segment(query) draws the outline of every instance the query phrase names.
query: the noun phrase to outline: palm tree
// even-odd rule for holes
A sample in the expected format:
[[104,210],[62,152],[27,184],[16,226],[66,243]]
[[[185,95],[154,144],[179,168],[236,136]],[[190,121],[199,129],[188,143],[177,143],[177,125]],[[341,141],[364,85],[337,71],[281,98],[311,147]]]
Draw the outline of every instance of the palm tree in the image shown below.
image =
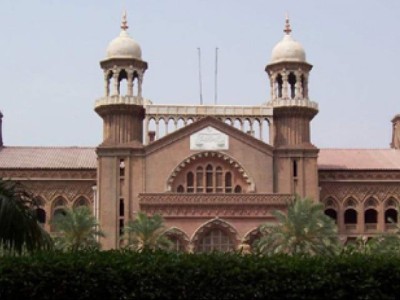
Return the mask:
[[98,241],[98,237],[103,237],[104,235],[102,231],[98,227],[98,223],[88,207],[84,206],[80,206],[73,209],[65,209],[64,214],[57,215],[53,222],[56,230],[54,238],[56,248],[66,251],[91,250],[95,250],[100,248],[100,244]]
[[319,203],[317,204],[309,199],[303,199],[296,197],[296,199],[288,203],[287,213],[280,211],[275,211],[272,213],[278,221],[274,224],[265,224],[260,227],[262,236],[255,244],[256,250],[261,254],[269,255],[279,253],[283,253],[291,255],[324,255],[335,254],[339,249],[339,244],[336,225],[334,224],[333,220],[324,214],[323,205]]
[[47,250],[52,248],[52,241],[49,235],[38,222],[34,208],[38,206],[34,197],[24,190],[21,184],[8,181],[4,181],[0,178],[0,248],[3,253],[17,254],[21,254],[26,251],[30,253],[39,250]]
[[149,217],[143,212],[138,212],[135,220],[129,222],[127,226],[125,226],[124,231],[124,237],[127,242],[127,248],[129,248],[140,252],[150,250],[170,250],[172,247],[172,242],[170,241],[165,233],[169,230],[165,228],[164,223],[162,216],[158,214]]

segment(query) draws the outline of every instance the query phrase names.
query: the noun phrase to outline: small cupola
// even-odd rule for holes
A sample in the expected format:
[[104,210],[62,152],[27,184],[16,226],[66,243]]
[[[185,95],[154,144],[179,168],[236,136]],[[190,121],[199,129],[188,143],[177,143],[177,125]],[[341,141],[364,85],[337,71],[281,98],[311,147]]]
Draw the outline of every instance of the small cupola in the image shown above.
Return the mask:
[[136,59],[141,60],[142,53],[140,45],[128,34],[127,29],[129,28],[125,11],[122,18],[121,27],[121,31],[118,37],[112,40],[109,44],[106,51],[106,59],[120,58]]
[[400,114],[397,114],[392,120],[392,137],[391,148],[396,149],[400,149]]

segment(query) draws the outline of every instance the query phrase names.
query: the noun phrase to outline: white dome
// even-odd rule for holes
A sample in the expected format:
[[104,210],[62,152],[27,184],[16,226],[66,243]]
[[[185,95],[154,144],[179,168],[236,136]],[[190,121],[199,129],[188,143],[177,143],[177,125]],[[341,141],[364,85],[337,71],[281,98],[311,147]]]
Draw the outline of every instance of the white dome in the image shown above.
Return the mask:
[[301,44],[297,42],[292,38],[290,34],[285,34],[282,40],[273,48],[271,58],[271,63],[286,62],[306,62],[306,56],[305,51]]
[[134,39],[130,37],[126,30],[123,29],[118,37],[110,42],[107,48],[107,58],[128,58],[141,59],[141,55],[142,55],[140,46]]

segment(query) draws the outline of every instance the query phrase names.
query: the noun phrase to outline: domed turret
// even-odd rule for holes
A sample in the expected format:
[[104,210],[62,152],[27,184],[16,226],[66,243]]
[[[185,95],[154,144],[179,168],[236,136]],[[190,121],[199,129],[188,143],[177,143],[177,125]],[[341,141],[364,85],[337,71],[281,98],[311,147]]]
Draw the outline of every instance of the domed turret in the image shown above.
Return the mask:
[[130,58],[137,59],[141,60],[141,54],[142,56],[140,45],[131,37],[129,35],[127,31],[128,28],[126,14],[124,12],[121,27],[121,31],[119,36],[111,41],[108,46],[106,51],[108,59],[115,58]]
[[293,39],[291,35],[291,29],[288,16],[286,20],[284,32],[285,34],[282,40],[273,48],[270,62],[271,64],[275,63],[284,62],[306,62],[306,56],[305,51],[302,45],[298,42]]
[[121,31],[119,36],[110,42],[107,48],[107,54],[105,59],[100,62],[100,65],[103,70],[104,78],[104,96],[95,101],[95,110],[103,119],[104,128],[103,139],[103,144],[112,145],[126,144],[134,141],[142,143],[144,109],[143,104],[147,102],[142,96],[142,87],[144,75],[148,65],[141,57],[141,49],[138,43],[130,37],[127,31],[128,28],[126,12],[122,14]]

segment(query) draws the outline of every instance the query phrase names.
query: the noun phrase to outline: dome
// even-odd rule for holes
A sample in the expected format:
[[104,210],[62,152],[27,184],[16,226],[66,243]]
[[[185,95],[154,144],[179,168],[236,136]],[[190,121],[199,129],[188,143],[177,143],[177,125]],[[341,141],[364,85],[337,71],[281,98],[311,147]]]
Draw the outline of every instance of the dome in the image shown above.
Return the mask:
[[286,62],[306,62],[306,56],[305,51],[301,44],[293,39],[291,35],[290,36],[291,30],[288,18],[286,19],[285,34],[282,40],[273,48],[271,58],[271,63]]
[[128,27],[127,22],[126,12],[122,15],[121,31],[119,36],[111,41],[108,46],[106,51],[108,59],[113,58],[130,58],[137,59],[141,60],[141,49],[139,44],[132,38],[131,38],[127,32]]
[[134,39],[130,37],[126,30],[122,30],[119,36],[110,42],[107,48],[107,58],[128,58],[141,59],[141,50],[140,46]]

